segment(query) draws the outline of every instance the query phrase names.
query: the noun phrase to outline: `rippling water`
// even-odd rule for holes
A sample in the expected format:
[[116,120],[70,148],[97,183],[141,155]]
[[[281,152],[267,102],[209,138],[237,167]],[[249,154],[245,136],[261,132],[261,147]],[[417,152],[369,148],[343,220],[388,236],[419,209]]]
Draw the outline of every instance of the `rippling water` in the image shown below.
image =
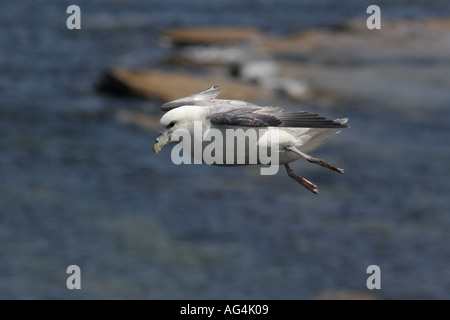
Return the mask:
[[[111,66],[155,67],[167,53],[159,44],[159,34],[165,27],[198,24],[252,25],[271,33],[282,34],[305,27],[330,25],[347,17],[364,16],[367,3],[356,5],[349,1],[192,1],[135,1],[78,1],[82,11],[82,31],[66,30],[66,4],[53,1],[25,2],[3,1],[0,5],[0,294],[2,299],[47,298],[115,298],[182,299],[186,298],[309,299],[324,291],[344,289],[366,292],[367,265],[378,264],[382,272],[382,288],[376,295],[387,299],[450,298],[450,241],[449,188],[450,167],[448,94],[433,100],[432,90],[415,93],[430,97],[430,107],[412,104],[410,108],[397,110],[368,103],[363,107],[340,105],[318,111],[330,117],[349,116],[351,127],[314,154],[347,169],[343,176],[307,163],[296,164],[294,168],[319,185],[321,196],[310,194],[281,172],[275,176],[259,176],[259,168],[220,168],[203,165],[176,166],[171,163],[169,150],[154,156],[151,148],[155,134],[118,123],[114,118],[115,111],[126,108],[144,109],[159,115],[157,102],[103,96],[94,91],[94,84],[104,69]],[[380,4],[384,13],[394,16],[440,15],[448,5],[443,1],[387,1]],[[73,264],[80,266],[82,273],[82,290],[71,291],[66,288],[66,267]]]

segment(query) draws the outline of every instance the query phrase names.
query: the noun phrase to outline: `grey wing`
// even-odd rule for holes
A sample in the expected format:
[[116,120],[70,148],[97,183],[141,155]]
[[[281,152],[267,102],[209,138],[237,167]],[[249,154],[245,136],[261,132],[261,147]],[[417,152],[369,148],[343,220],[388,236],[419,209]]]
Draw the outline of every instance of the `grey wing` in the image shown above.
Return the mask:
[[217,85],[213,86],[200,92],[191,95],[187,97],[182,98],[166,103],[161,106],[161,111],[168,111],[175,108],[186,105],[202,105],[202,102],[209,101],[215,99],[222,91],[217,89],[220,87]]
[[273,112],[281,110],[277,108],[268,108],[256,107],[254,108],[245,108],[235,109],[223,112],[213,113],[210,115],[209,119],[212,124],[219,125],[239,126],[248,127],[267,127],[271,126],[278,127],[291,127],[314,128],[345,128],[349,126],[339,121],[331,120],[316,114],[303,111],[297,112]]
[[298,112],[289,112],[277,114],[276,116],[282,123],[278,126],[285,127],[293,127],[316,128],[349,128],[344,119],[332,120],[317,114],[304,111],[300,111]]

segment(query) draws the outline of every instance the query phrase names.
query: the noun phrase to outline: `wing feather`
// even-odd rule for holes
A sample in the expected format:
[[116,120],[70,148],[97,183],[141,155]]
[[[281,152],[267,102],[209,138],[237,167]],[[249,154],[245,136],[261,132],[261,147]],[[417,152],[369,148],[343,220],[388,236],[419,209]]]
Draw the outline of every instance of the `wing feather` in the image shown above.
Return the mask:
[[220,87],[217,84],[207,89],[191,95],[186,97],[171,101],[166,103],[161,106],[161,111],[168,111],[175,108],[186,105],[199,105],[199,102],[207,101],[215,99],[222,91],[217,89]]
[[245,108],[235,109],[228,111],[216,113],[212,113],[209,118],[212,124],[219,125],[239,126],[250,127],[267,127],[271,126],[278,127],[290,127],[313,128],[344,128],[348,127],[346,124],[336,121],[328,119],[317,114],[304,111],[296,112],[288,112],[268,113],[266,108],[256,107],[258,108]]

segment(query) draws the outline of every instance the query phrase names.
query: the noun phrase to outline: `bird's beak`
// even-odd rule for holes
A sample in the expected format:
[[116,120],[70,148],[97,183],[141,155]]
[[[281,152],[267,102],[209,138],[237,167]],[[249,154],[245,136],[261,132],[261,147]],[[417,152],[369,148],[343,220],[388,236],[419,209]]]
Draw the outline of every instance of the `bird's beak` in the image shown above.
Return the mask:
[[153,151],[157,154],[161,151],[162,147],[164,147],[168,142],[168,137],[166,133],[162,133],[156,138],[156,142],[153,146]]

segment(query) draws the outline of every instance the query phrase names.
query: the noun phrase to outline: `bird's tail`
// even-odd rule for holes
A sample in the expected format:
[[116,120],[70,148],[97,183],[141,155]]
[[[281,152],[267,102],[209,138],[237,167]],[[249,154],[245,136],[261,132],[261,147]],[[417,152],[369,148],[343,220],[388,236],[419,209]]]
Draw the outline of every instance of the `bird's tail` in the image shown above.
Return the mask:
[[[305,153],[309,153],[313,151],[321,146],[329,139],[342,131],[337,131],[333,129],[325,128],[311,128],[298,139],[301,140],[301,145],[297,146],[301,151]],[[334,120],[342,124],[346,124],[348,120],[346,117],[341,119]]]

